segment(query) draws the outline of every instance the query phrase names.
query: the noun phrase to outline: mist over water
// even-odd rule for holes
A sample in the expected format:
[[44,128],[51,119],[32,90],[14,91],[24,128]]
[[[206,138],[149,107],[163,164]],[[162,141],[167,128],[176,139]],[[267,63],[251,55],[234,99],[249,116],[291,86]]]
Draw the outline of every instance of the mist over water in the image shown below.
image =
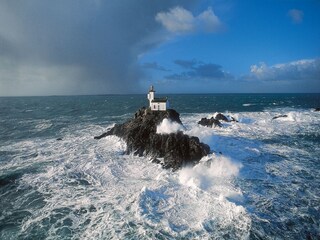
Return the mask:
[[[187,134],[196,136],[209,145],[213,151],[196,166],[188,166],[176,172],[163,169],[158,165],[150,162],[148,158],[125,155],[126,143],[113,135],[98,141],[92,137],[104,132],[116,123],[120,123],[131,117],[138,108],[147,105],[146,95],[125,95],[54,97],[0,98],[0,239],[249,239],[305,239],[309,236],[316,240],[320,235],[320,188],[320,170],[319,147],[320,113],[312,110],[320,104],[320,94],[245,94],[233,95],[214,94],[210,95],[169,95],[171,106],[180,112],[184,128],[180,129],[167,122],[162,123],[158,129],[164,132],[181,130]],[[209,128],[200,126],[196,123],[203,117],[212,117],[217,111],[235,117],[239,122],[224,123],[222,128]],[[275,116],[286,114],[285,118],[271,119]]]

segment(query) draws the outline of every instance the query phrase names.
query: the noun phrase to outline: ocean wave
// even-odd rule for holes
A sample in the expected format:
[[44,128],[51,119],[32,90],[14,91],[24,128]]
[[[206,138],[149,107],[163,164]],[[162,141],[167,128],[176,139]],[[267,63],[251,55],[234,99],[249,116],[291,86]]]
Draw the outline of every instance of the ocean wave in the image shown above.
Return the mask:
[[[275,237],[292,238],[303,235],[308,231],[312,234],[318,234],[317,229],[310,222],[316,224],[317,210],[319,198],[319,168],[315,168],[318,158],[319,146],[314,139],[318,136],[320,125],[318,113],[307,110],[297,110],[290,108],[280,108],[262,112],[239,112],[226,113],[235,117],[239,122],[224,123],[221,128],[207,128],[197,124],[201,117],[214,115],[212,113],[200,114],[181,114],[186,134],[196,136],[209,145],[213,151],[196,166],[189,166],[173,172],[161,168],[161,166],[150,162],[148,158],[124,154],[127,144],[116,136],[109,136],[98,141],[92,138],[98,132],[105,132],[111,125],[102,127],[92,123],[70,125],[59,132],[61,141],[49,137],[17,141],[0,147],[0,152],[12,153],[12,158],[3,160],[0,169],[2,175],[12,172],[4,183],[6,189],[12,189],[2,196],[2,202],[10,202],[9,210],[2,211],[0,222],[3,228],[0,237],[4,238],[9,235],[18,238],[36,238],[123,239],[131,238],[152,239],[182,238],[197,239],[227,238],[235,239]],[[16,221],[16,232],[11,232],[5,223],[9,221]],[[271,120],[278,114],[288,114],[288,119]]]

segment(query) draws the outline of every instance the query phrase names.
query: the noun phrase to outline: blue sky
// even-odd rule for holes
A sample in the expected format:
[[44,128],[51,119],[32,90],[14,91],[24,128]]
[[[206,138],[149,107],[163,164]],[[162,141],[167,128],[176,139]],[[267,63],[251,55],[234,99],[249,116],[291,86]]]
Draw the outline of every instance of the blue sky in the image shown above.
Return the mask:
[[0,2],[0,96],[31,95],[51,95],[145,93],[152,83],[160,93],[223,93],[306,92],[320,92],[320,0],[208,0],[204,1],[190,0],[164,0],[160,1],[140,0],[105,1],[99,0],[88,1],[84,0],[40,0],[18,1],[4,0]]
[[[211,32],[194,32],[176,33],[171,31],[171,39],[141,57],[140,62],[145,63],[155,63],[168,71],[163,71],[149,68],[149,76],[162,91],[169,92],[175,85],[179,86],[179,92],[298,92],[320,92],[320,66],[319,62],[320,50],[320,1],[248,1],[230,1],[220,2],[215,5],[215,1],[209,2],[208,6],[202,5],[203,11],[210,7],[221,22],[223,29]],[[215,64],[221,66],[220,70],[227,72],[230,76],[226,78],[198,76],[194,75],[188,79],[183,74],[186,69],[182,69],[179,65],[174,63],[175,60],[185,60],[202,62],[202,64]],[[265,77],[255,78],[251,71],[253,65],[260,66],[267,66]],[[282,66],[283,71],[279,70],[269,74],[278,65]],[[181,79],[174,79],[175,74],[181,74]],[[301,75],[299,79],[291,76],[295,74]],[[191,13],[196,17],[199,11]],[[297,65],[291,68],[290,65]]]

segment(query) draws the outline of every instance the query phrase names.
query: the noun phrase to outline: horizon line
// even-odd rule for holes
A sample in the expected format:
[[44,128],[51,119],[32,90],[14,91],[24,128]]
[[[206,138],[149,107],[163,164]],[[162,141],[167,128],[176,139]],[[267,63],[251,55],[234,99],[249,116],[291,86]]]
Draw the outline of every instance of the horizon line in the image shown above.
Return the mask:
[[[24,97],[66,97],[87,96],[116,96],[137,95],[145,95],[145,93],[107,93],[103,94],[65,94],[39,95],[16,95],[0,96],[0,98],[5,98]],[[216,95],[223,94],[234,94],[238,95],[243,94],[320,94],[320,92],[246,92],[242,93],[236,92],[234,93],[230,92],[226,92],[216,93],[213,92],[209,93],[159,93],[159,95],[204,95],[209,95],[218,94]]]

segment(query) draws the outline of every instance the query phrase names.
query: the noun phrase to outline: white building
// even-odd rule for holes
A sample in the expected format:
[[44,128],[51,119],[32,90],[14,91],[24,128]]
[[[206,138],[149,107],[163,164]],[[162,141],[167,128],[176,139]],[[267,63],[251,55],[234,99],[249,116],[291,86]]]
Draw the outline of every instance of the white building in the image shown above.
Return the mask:
[[153,86],[151,86],[149,92],[147,96],[148,97],[150,109],[154,111],[164,111],[168,109],[169,107],[169,102],[167,98],[155,98],[155,91]]

